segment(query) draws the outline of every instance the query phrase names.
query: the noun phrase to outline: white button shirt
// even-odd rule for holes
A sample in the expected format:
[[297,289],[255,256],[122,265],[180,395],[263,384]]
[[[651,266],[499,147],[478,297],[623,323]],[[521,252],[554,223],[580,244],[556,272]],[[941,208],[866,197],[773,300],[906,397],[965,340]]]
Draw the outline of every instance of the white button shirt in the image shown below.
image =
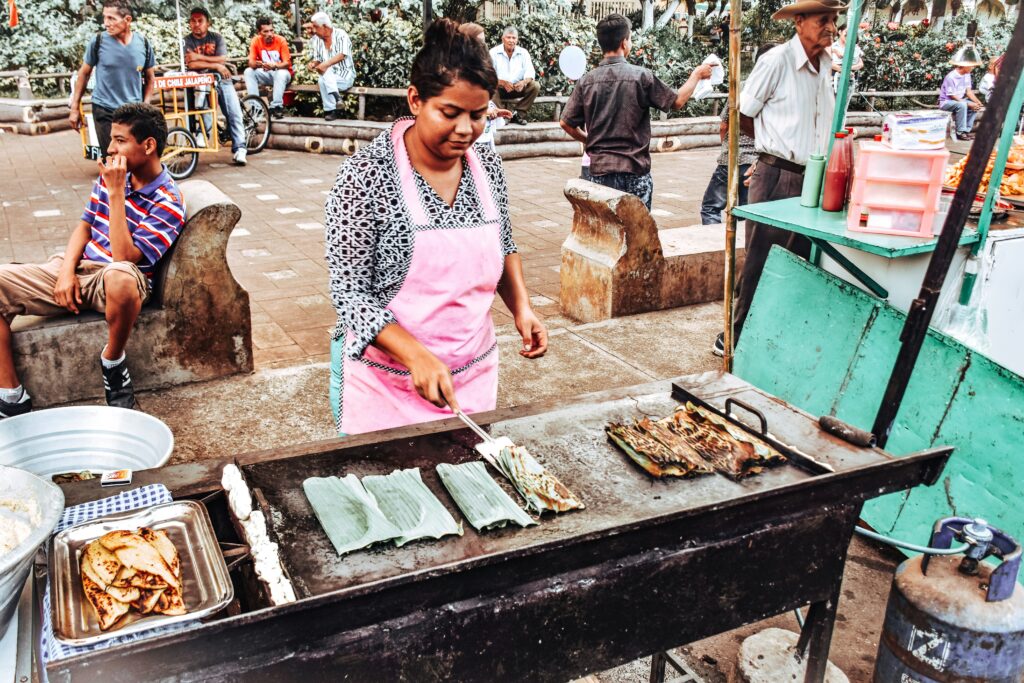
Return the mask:
[[527,50],[519,46],[514,49],[510,59],[503,45],[499,44],[490,50],[490,55],[499,80],[504,80],[512,83],[516,83],[525,79],[536,79],[535,70],[530,56]]
[[818,58],[817,73],[813,70],[798,36],[794,36],[790,41],[771,50],[760,57],[743,87],[740,100],[740,113],[754,119],[756,151],[773,155],[805,166],[810,154],[817,152],[826,154],[835,104],[835,97],[831,87],[831,62],[826,49]]

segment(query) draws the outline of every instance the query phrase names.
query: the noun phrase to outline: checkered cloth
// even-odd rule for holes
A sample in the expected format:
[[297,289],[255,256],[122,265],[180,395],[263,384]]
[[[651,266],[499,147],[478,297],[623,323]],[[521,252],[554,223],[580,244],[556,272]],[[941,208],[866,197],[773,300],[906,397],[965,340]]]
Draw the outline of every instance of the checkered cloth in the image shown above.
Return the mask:
[[[163,484],[154,484],[123,492],[117,495],[67,508],[55,529],[55,533],[75,525],[106,515],[148,507],[174,501],[169,491]],[[51,621],[50,587],[48,583],[42,601],[42,625],[40,641],[40,651],[44,665],[50,662],[113,646],[179,630],[198,622],[186,622],[115,637],[95,644],[84,646],[73,646],[62,643],[55,638]],[[44,681],[47,676],[43,668]]]

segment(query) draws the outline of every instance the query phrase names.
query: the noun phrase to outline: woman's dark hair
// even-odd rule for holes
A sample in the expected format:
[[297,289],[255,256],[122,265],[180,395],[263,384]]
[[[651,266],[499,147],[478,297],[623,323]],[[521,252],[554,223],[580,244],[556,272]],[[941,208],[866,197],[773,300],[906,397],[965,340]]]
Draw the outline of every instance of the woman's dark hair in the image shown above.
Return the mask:
[[465,80],[486,90],[492,96],[497,88],[497,75],[486,47],[481,41],[461,33],[456,23],[446,18],[433,21],[426,33],[424,45],[414,58],[410,76],[410,83],[416,87],[420,97],[425,100],[431,99],[458,80]]
[[622,42],[629,37],[631,30],[631,24],[628,18],[618,13],[612,13],[600,20],[597,25],[596,29],[598,42],[603,52],[612,52],[618,49]]
[[148,138],[153,138],[156,143],[156,150],[157,156],[162,156],[166,143],[168,132],[166,120],[162,111],[154,106],[146,103],[129,103],[120,106],[113,112],[112,123],[128,125],[131,133],[137,142],[141,144]]
[[255,25],[257,33],[261,30],[262,26],[267,25],[273,26],[273,20],[268,16],[262,16],[257,19]]

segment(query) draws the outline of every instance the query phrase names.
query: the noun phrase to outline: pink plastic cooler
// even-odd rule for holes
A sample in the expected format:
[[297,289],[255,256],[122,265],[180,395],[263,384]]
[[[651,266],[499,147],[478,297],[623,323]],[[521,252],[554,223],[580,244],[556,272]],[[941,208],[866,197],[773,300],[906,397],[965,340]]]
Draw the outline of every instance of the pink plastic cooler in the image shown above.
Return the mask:
[[949,155],[949,150],[896,150],[881,142],[861,141],[859,149],[848,211],[848,229],[852,231],[921,237],[931,237],[935,215],[938,210],[945,168]]

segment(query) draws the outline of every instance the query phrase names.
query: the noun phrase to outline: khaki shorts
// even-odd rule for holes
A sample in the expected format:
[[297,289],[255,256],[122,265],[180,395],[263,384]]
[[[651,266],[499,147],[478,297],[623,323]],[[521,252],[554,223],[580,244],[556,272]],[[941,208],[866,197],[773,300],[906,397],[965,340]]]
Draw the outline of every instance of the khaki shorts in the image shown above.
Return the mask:
[[[70,312],[55,302],[53,292],[64,260],[63,256],[55,256],[45,264],[10,264],[0,265],[0,315],[9,323],[17,315],[56,316]],[[78,265],[76,272],[81,290],[82,308],[105,313],[106,303],[104,284],[104,275],[109,270],[121,271],[134,277],[143,303],[149,298],[149,284],[147,278],[134,263],[125,261],[102,263],[83,259]]]

